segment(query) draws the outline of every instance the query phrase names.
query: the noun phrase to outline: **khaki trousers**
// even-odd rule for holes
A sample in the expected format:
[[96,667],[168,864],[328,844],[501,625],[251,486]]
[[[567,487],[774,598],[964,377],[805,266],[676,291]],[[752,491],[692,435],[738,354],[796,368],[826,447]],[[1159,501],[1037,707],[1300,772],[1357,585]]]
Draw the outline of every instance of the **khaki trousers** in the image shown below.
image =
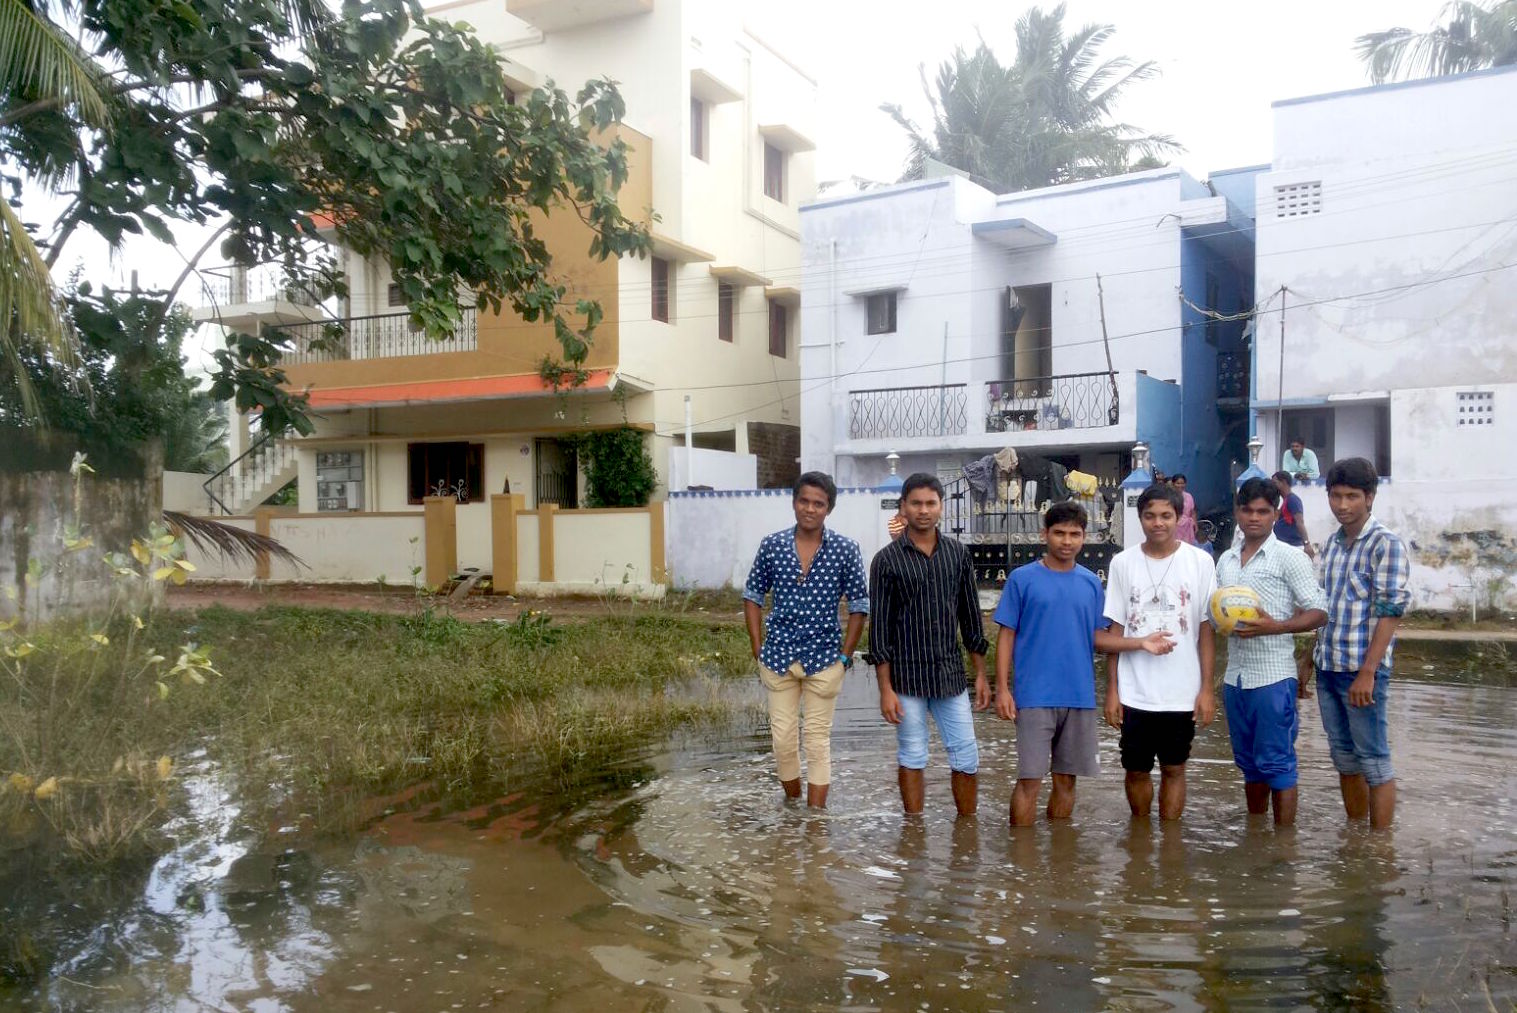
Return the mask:
[[804,746],[807,763],[807,779],[810,784],[821,786],[830,785],[830,735],[837,698],[841,691],[845,669],[841,662],[808,677],[800,663],[796,661],[785,674],[778,674],[760,665],[760,678],[768,693],[768,712],[779,779],[785,782],[800,778],[800,750],[798,744],[801,702],[804,697]]

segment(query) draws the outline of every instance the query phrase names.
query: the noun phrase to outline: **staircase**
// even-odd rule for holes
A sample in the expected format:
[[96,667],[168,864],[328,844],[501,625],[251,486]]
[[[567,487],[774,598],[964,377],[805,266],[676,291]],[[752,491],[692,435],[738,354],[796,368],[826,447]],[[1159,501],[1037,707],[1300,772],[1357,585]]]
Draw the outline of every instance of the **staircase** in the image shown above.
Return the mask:
[[207,494],[210,514],[239,515],[248,513],[298,476],[298,456],[294,445],[264,435],[244,453],[208,479],[203,486]]

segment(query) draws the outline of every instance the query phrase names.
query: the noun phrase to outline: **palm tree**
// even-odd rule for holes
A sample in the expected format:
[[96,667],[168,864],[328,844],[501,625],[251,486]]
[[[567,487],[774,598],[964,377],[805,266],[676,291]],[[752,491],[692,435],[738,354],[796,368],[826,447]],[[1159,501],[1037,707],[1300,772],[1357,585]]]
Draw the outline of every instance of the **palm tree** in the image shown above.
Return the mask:
[[1452,0],[1442,11],[1443,22],[1425,33],[1399,27],[1360,35],[1355,44],[1356,53],[1367,66],[1371,80],[1377,84],[1399,79],[1448,75],[1488,68],[1517,64],[1517,0],[1491,0],[1484,4],[1461,0]]
[[923,79],[923,88],[935,115],[931,135],[924,134],[895,104],[881,106],[907,131],[911,146],[905,178],[921,178],[932,161],[942,163],[1001,193],[1120,173],[1133,167],[1136,158],[1150,164],[1180,148],[1169,136],[1146,134],[1112,119],[1113,108],[1128,85],[1157,75],[1153,61],[1135,64],[1125,56],[1102,60],[1098,52],[1114,35],[1114,26],[1091,24],[1066,37],[1063,22],[1066,8],[1062,3],[1047,13],[1036,7],[1028,9],[1016,24],[1017,53],[1013,63],[1004,66],[982,40],[972,53],[959,48],[940,66],[934,89]]
[[[0,0],[0,114],[0,122],[8,125],[15,108],[40,101],[56,101],[88,127],[104,130],[110,121],[102,71],[86,52],[37,10],[18,0]],[[47,347],[62,358],[71,358],[74,345],[72,328],[61,308],[47,264],[10,202],[0,202],[0,362],[8,367],[29,410],[36,410],[37,402],[20,355],[23,342]]]

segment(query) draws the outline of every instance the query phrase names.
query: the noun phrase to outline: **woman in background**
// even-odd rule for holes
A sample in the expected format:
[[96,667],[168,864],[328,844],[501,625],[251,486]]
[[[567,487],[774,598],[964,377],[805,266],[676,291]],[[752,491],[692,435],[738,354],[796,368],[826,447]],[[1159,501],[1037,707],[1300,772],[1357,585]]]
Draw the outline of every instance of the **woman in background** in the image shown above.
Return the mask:
[[1198,528],[1195,502],[1191,494],[1186,489],[1188,483],[1185,474],[1177,474],[1169,479],[1169,483],[1182,494],[1183,510],[1176,526],[1175,537],[1179,540],[1192,545],[1196,545]]

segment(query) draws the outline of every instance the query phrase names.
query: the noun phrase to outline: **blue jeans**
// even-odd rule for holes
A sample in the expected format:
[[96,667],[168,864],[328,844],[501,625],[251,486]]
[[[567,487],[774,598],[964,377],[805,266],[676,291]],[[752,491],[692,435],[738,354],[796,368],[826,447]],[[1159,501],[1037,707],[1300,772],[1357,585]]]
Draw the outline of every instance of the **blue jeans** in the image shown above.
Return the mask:
[[969,693],[965,691],[953,697],[933,698],[899,695],[903,717],[897,728],[899,766],[910,769],[925,769],[928,759],[928,734],[927,719],[930,712],[946,750],[951,770],[974,775],[978,768],[978,752]]
[[1375,676],[1372,703],[1364,707],[1351,706],[1348,700],[1348,689],[1358,673],[1318,671],[1319,707],[1334,766],[1343,775],[1362,774],[1371,787],[1394,781],[1394,772],[1391,764],[1387,718],[1389,673],[1380,672]]

